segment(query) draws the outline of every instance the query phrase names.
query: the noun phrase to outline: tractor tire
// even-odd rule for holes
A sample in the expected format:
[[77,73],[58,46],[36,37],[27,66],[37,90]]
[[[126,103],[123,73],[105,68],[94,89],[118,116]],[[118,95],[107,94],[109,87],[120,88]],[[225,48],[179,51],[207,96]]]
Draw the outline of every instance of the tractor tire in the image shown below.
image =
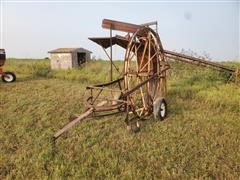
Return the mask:
[[7,71],[8,72],[4,72],[4,73],[1,77],[3,82],[10,83],[15,81],[16,79],[16,77],[14,73]]
[[153,104],[153,109],[154,119],[158,120],[162,120],[161,121],[165,119],[167,115],[167,104],[164,98],[162,97],[160,97],[156,99]]

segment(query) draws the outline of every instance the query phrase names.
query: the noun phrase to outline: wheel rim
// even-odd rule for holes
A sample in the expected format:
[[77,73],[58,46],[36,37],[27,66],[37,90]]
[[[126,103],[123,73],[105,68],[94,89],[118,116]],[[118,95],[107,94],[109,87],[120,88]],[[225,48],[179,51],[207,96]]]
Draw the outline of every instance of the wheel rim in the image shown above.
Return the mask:
[[4,80],[8,82],[9,82],[13,81],[14,77],[10,74],[5,74],[4,76]]
[[[161,66],[160,61],[164,61],[164,58],[162,56],[161,45],[160,40],[158,36],[155,32],[148,28],[138,29],[140,30],[133,34],[126,50],[124,65],[124,85],[126,90],[130,90],[142,82],[150,77],[154,74],[160,72]],[[152,106],[154,99],[158,96],[158,92],[161,91],[160,82],[163,79],[154,79],[142,86],[137,90],[133,93],[128,96],[132,106],[131,110],[135,112],[138,116],[142,116],[144,114],[148,112],[152,112]],[[162,78],[165,79],[165,77]]]
[[160,108],[160,113],[161,117],[165,117],[166,113],[166,104],[165,103],[161,103]]

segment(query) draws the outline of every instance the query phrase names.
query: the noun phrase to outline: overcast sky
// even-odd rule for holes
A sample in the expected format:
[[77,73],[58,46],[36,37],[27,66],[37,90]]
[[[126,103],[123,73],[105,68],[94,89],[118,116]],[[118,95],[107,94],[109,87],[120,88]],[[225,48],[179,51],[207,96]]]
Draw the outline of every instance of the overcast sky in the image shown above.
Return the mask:
[[[239,31],[240,27],[239,9],[240,9],[239,1],[223,2],[198,2],[176,2],[150,2],[89,2],[40,2],[35,1],[31,2],[1,0],[1,40],[1,47],[6,49],[8,57],[29,58],[43,58],[48,56],[47,52],[53,49],[63,47],[82,47],[92,51],[95,58],[106,58],[101,47],[88,40],[88,37],[109,36],[109,31],[101,28],[102,19],[106,18],[133,23],[139,24],[151,21],[158,21],[159,34],[163,45],[165,49],[181,51],[181,49],[190,49],[201,55],[205,52],[210,54],[211,58],[215,60],[233,60],[240,59],[239,45],[240,39]],[[114,47],[113,52],[116,59],[123,59],[123,55],[124,51],[119,47]]]

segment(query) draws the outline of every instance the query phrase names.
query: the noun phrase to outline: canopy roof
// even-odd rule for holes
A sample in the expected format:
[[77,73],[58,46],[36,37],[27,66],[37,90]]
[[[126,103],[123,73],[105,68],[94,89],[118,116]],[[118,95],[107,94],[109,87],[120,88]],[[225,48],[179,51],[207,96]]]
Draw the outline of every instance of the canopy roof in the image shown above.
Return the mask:
[[112,45],[115,45],[116,44],[126,49],[128,45],[129,41],[128,38],[117,35],[114,37],[96,37],[90,38],[88,39],[98,44],[104,48],[106,49],[107,48],[111,46],[111,39],[112,41]]

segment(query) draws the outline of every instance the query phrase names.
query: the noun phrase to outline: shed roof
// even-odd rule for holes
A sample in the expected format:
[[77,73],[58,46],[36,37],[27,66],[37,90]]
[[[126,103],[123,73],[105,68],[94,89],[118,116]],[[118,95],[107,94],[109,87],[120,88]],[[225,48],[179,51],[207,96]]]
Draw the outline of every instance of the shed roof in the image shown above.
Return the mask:
[[92,52],[83,48],[59,48],[52,50],[47,53],[66,53],[79,52],[83,52],[92,53]]

